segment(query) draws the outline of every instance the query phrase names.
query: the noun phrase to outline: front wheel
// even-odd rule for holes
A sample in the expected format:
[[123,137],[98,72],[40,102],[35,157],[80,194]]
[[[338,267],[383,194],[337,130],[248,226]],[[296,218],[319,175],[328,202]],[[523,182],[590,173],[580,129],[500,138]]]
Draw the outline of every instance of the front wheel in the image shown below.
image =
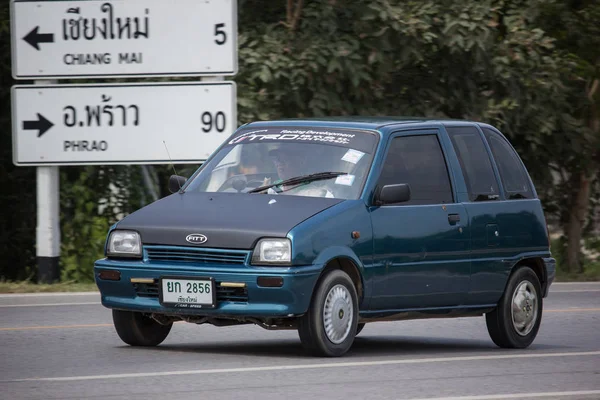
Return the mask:
[[303,346],[308,350],[317,355],[328,356],[340,356],[346,353],[352,345],[357,331],[358,319],[358,297],[353,282],[347,274],[340,270],[334,270],[327,273],[320,281],[315,290],[308,312],[300,319],[298,331]]
[[165,340],[169,333],[172,327],[172,323],[167,325],[163,325],[139,312],[135,312],[118,310],[112,310],[113,322],[117,333],[123,342],[132,346],[157,346]]
[[486,315],[486,323],[490,337],[497,346],[505,348],[526,348],[532,343],[538,332],[541,323],[543,304],[540,281],[534,271],[528,267],[521,267],[510,277],[503,295],[496,309]]

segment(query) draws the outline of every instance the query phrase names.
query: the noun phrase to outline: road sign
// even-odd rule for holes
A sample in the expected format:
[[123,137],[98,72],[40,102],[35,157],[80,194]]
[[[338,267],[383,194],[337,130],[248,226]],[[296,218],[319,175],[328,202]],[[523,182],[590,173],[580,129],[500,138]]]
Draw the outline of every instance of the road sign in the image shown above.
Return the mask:
[[35,166],[52,165],[115,164],[165,164],[170,162],[165,143],[174,163],[201,163],[237,128],[236,86],[233,81],[215,82],[144,83],[69,85],[17,85],[12,87],[13,164]]
[[12,70],[14,79],[45,79],[109,77],[188,76],[212,76],[233,75],[237,74],[237,0],[122,0],[50,1],[12,1],[11,33],[12,37]]

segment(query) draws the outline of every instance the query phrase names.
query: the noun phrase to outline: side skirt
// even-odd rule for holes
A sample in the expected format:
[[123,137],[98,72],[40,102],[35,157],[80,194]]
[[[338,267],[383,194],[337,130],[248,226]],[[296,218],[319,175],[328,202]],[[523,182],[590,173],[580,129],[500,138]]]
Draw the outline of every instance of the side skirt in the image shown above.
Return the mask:
[[359,315],[359,322],[363,323],[383,321],[395,321],[421,319],[448,318],[471,317],[481,316],[491,311],[496,308],[497,304],[487,304],[485,305],[465,306],[451,307],[429,308],[392,310],[361,311]]

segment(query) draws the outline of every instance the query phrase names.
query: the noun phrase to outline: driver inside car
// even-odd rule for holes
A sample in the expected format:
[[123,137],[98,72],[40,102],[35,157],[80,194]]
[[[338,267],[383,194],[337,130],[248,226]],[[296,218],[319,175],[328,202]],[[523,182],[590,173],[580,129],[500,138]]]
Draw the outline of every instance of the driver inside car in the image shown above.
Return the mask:
[[[319,171],[313,171],[314,165],[310,160],[310,147],[305,151],[299,151],[302,145],[296,144],[292,148],[283,146],[269,151],[269,155],[280,179],[274,183],[281,182],[288,179],[313,173]],[[300,188],[298,194],[321,197],[335,197],[331,191],[314,182],[290,186],[282,185],[277,186],[268,189],[267,194],[276,194],[293,189]],[[265,181],[265,184],[269,183]]]

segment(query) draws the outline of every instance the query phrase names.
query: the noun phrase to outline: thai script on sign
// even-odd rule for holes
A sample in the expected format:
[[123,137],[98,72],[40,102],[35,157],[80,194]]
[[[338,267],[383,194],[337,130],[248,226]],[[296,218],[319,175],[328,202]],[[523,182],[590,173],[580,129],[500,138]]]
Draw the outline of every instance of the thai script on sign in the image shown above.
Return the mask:
[[[104,126],[112,126],[119,123],[123,126],[127,126],[129,120],[135,126],[139,126],[139,119],[140,115],[138,105],[115,105],[108,103],[113,99],[103,94],[101,98],[102,105],[86,105],[84,109],[83,116],[78,115],[76,107],[70,105],[63,108],[63,121],[66,127],[70,127],[81,126],[79,127]],[[133,118],[128,120],[128,115]]]
[[84,18],[81,14],[81,7],[68,8],[67,13],[77,15],[62,19],[63,40],[79,40],[81,39],[92,40],[98,37],[109,40],[118,39],[128,39],[149,38],[149,9],[145,8],[145,16],[125,17],[115,16],[112,4],[107,2],[101,5],[100,10],[106,16],[102,18]]

